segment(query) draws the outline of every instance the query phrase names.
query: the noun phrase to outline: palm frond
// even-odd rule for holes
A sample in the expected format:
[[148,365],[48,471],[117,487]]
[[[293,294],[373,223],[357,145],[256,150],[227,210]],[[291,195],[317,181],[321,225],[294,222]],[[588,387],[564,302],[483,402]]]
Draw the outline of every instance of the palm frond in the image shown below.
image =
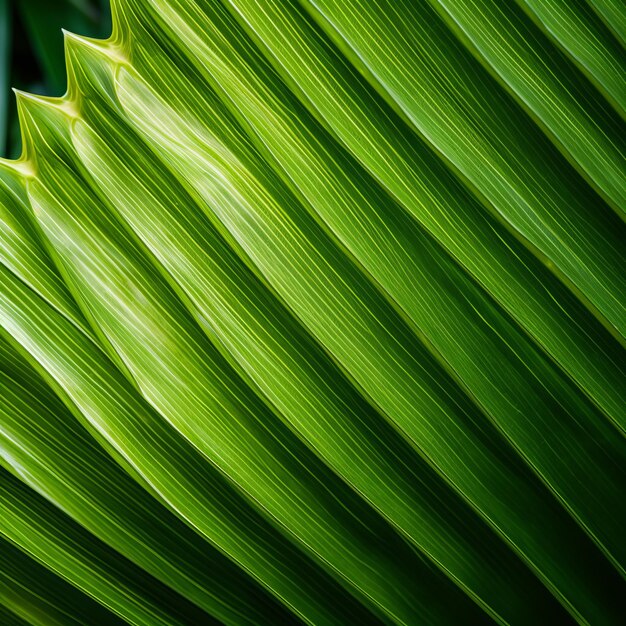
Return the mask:
[[[63,99],[17,94],[24,152],[19,160],[0,162],[0,427],[3,559],[0,601],[17,623],[246,624],[520,624],[543,623],[618,624],[624,613],[626,446],[624,211],[626,206],[624,48],[605,16],[622,12],[612,3],[460,1],[119,0],[113,4],[114,30],[108,41],[65,34],[68,89]],[[65,607],[47,581],[82,599]],[[9,575],[19,559],[24,579]]]

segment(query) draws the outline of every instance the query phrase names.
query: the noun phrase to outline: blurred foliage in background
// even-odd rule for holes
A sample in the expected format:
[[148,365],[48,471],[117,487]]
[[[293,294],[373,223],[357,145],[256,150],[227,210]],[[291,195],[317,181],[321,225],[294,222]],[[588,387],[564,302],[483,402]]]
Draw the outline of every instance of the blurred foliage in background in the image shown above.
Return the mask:
[[66,79],[62,28],[89,37],[105,37],[110,34],[111,26],[109,0],[0,0],[0,156],[18,157],[21,149],[17,112],[11,88],[52,96],[61,96],[65,91]]

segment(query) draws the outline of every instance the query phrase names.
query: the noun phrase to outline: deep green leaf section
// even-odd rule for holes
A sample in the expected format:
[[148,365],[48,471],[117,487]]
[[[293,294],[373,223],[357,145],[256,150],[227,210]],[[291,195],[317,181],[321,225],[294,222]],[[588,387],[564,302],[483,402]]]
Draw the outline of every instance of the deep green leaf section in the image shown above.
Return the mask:
[[[161,506],[102,451],[35,371],[4,341],[0,347],[0,373],[3,464],[18,477],[116,550],[199,606],[228,622],[257,624],[289,621],[241,571],[234,568],[217,552],[212,550],[173,515]],[[75,530],[65,534],[71,537],[77,534]]]
[[479,624],[618,624],[624,612],[626,448],[624,229],[624,48],[605,16],[620,9],[610,3],[541,3],[372,1],[122,0],[113,4],[114,31],[106,42],[66,35],[67,94],[61,99],[17,94],[24,149],[20,160],[0,162],[0,530],[3,554],[0,601],[8,623],[59,624]]
[[546,3],[535,0],[526,0],[521,6],[537,24],[541,28],[552,37],[554,41],[598,87],[623,116],[626,114],[626,91],[623,78],[626,71],[626,52],[609,28],[604,24],[599,16],[595,15],[591,6],[583,0],[568,1],[562,0]]
[[[314,16],[327,31],[363,64],[373,86],[393,103],[407,120],[481,196],[487,208],[591,304],[610,326],[623,335],[626,317],[623,300],[625,289],[622,256],[626,225],[623,219],[625,208],[622,201],[615,213],[577,172],[518,102],[511,98],[495,79],[462,43],[435,10],[426,3],[380,1],[367,3],[366,11],[358,0],[339,3],[324,0],[314,3],[305,2]],[[615,119],[607,148],[614,152],[622,174],[624,169],[624,121]],[[601,111],[595,125],[603,124],[604,116]],[[622,187],[624,176],[618,176],[615,182]]]
[[0,601],[2,605],[0,616],[6,626],[22,626],[27,623],[36,626],[78,626],[96,620],[112,626],[121,626],[128,623],[97,603],[88,596],[67,583],[61,578],[48,570],[3,538],[0,543],[0,555],[4,566],[0,572]]

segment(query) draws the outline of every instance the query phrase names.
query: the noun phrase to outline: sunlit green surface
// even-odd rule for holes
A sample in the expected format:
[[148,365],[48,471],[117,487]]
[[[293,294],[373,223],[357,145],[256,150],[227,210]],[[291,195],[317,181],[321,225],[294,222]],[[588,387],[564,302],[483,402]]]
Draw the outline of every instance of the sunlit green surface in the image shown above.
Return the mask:
[[606,19],[610,1],[595,10],[576,2],[509,4],[492,0],[427,2],[188,0],[120,0],[114,4],[114,32],[107,42],[66,35],[67,95],[57,99],[17,94],[24,148],[20,160],[0,162],[0,447],[4,469],[0,475],[0,602],[14,624],[475,624],[619,624],[625,612],[626,516],[626,276],[624,262],[626,192],[624,90],[619,81],[626,53]]

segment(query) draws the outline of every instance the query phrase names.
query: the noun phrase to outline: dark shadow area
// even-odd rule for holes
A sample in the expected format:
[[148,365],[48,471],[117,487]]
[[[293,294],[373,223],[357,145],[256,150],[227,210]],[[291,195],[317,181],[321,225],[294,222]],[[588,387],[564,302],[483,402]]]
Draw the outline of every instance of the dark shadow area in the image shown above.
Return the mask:
[[90,37],[107,37],[111,30],[111,20],[109,0],[0,0],[0,156],[17,158],[21,151],[21,144],[17,112],[12,88],[48,96],[61,96],[66,90],[66,77],[62,29]]

